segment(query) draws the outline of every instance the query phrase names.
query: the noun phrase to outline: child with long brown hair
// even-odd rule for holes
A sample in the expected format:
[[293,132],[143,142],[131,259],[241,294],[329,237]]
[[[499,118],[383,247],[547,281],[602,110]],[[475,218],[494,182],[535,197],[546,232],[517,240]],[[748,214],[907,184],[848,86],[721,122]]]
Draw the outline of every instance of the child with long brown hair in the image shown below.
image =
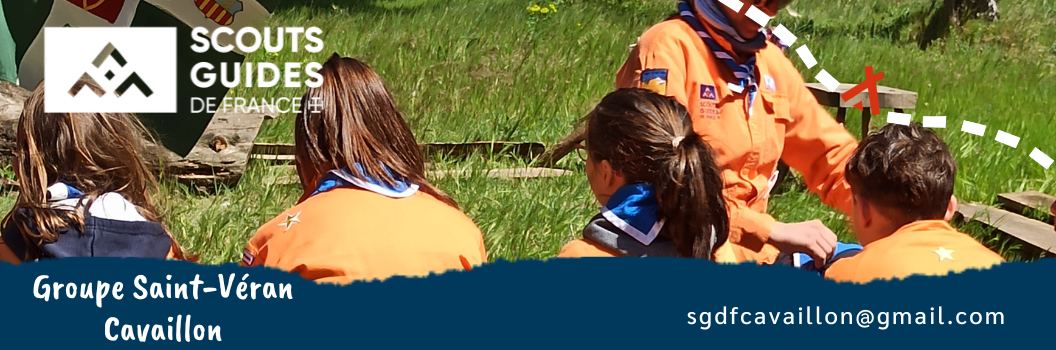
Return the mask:
[[[18,123],[13,166],[19,185],[18,197],[13,208],[3,220],[0,260],[15,263],[45,258],[80,257],[109,257],[184,258],[183,253],[176,241],[161,223],[150,194],[156,187],[154,176],[141,158],[140,148],[146,145],[147,131],[134,115],[119,113],[46,113],[44,105],[44,83],[40,83],[25,104]],[[101,92],[101,88],[93,83],[82,81],[90,90]]]
[[710,147],[694,132],[688,111],[676,100],[643,89],[626,88],[607,94],[586,118],[587,135],[584,147],[587,177],[593,194],[603,206],[600,213],[591,219],[583,232],[583,238],[572,241],[562,248],[559,257],[649,256],[699,258],[727,262],[735,260],[727,243],[729,219],[722,193],[723,181]]
[[348,283],[353,281],[385,278],[396,275],[422,276],[454,269],[468,269],[487,261],[482,236],[476,225],[459,210],[454,200],[428,182],[419,146],[378,74],[362,62],[334,54],[318,71],[322,78],[321,86],[307,90],[295,122],[296,166],[304,191],[299,203],[262,226],[246,246],[242,262],[246,266],[264,265],[298,273],[305,278],[322,282]]

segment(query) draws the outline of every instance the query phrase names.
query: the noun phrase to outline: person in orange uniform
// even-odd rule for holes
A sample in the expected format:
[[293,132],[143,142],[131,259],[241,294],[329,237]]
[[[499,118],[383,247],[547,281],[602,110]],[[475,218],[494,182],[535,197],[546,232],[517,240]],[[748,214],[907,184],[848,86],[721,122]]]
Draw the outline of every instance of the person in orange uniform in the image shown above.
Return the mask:
[[970,269],[984,269],[1004,262],[1001,257],[969,236],[955,230],[947,221],[954,216],[957,205],[953,192],[957,167],[946,146],[936,134],[916,123],[909,126],[890,124],[863,141],[847,165],[846,177],[852,186],[854,197],[852,215],[853,228],[864,249],[855,256],[834,261],[825,273],[825,277],[842,282],[866,283],[873,280],[903,278],[913,275],[944,275]]
[[829,259],[836,245],[836,236],[818,220],[790,224],[778,222],[766,212],[769,194],[777,179],[776,169],[779,159],[801,172],[810,190],[820,195],[822,202],[846,213],[850,208],[850,190],[843,177],[844,165],[856,147],[856,140],[818,104],[796,69],[777,45],[768,42],[761,26],[745,15],[751,4],[772,17],[791,1],[785,0],[747,1],[738,12],[715,0],[685,0],[678,3],[679,14],[648,29],[640,38],[617,75],[617,87],[642,87],[673,97],[689,109],[695,130],[716,152],[718,164],[722,170],[730,219],[729,239],[734,245],[738,260],[773,264],[780,252],[809,254],[819,266]]
[[295,124],[296,166],[305,192],[299,203],[263,225],[247,244],[241,263],[246,266],[263,265],[297,273],[310,280],[343,284],[358,280],[384,279],[393,276],[421,276],[453,270],[468,270],[487,261],[481,230],[457,207],[453,200],[426,180],[420,149],[408,126],[396,108],[390,92],[383,86],[381,78],[365,64],[352,58],[342,58],[335,54],[321,67],[322,86],[307,89]]
[[675,100],[643,89],[629,88],[618,90],[607,95],[586,118],[587,130],[586,146],[581,148],[580,153],[585,162],[588,181],[597,200],[604,205],[599,214],[592,218],[583,231],[583,237],[566,244],[557,257],[676,257],[701,258],[724,262],[733,262],[733,253],[726,241],[728,233],[728,218],[722,192],[723,184],[710,147],[694,134],[688,111]]

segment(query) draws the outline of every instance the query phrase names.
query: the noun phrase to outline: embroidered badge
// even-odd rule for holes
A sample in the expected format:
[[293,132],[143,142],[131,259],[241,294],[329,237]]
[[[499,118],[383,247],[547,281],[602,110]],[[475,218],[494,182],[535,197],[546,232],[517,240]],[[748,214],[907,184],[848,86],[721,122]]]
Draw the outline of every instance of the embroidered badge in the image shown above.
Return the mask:
[[707,85],[701,84],[700,87],[700,98],[706,100],[716,101],[718,100],[717,96],[717,92],[715,86],[711,85]]
[[243,265],[247,266],[251,266],[255,258],[255,256],[249,249],[245,249],[243,255],[242,261]]
[[291,226],[293,226],[293,224],[301,222],[299,219],[300,212],[297,212],[299,213],[293,215],[287,214],[286,213],[287,218],[277,226],[284,227],[284,231],[288,231]]
[[772,77],[768,75],[764,75],[764,82],[765,88],[769,90],[770,91],[776,92],[776,83],[773,77]]
[[939,247],[939,249],[934,251],[939,257],[940,262],[947,259],[952,261],[953,260],[952,253],[955,251],[946,249],[943,247]]
[[640,81],[639,87],[643,89],[647,89],[662,95],[666,95],[666,85],[668,73],[668,69],[648,69],[642,71]]

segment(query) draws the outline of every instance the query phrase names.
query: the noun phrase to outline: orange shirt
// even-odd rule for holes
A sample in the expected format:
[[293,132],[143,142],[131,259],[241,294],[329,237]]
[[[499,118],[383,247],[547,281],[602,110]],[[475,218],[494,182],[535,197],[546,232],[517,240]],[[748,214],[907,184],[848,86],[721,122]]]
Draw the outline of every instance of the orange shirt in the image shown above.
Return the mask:
[[[577,239],[565,244],[556,257],[563,258],[603,257],[620,257],[620,256],[591,243],[583,239]],[[739,262],[734,252],[733,245],[727,243],[718,248],[714,253],[716,262],[723,263],[735,263]]]
[[247,245],[242,264],[252,266],[263,265],[297,273],[307,279],[322,282],[349,283],[356,280],[382,279],[393,276],[425,276],[454,269],[467,269],[487,261],[481,233],[475,224],[460,211],[421,191],[405,198],[391,198],[372,192],[355,188],[337,188],[311,197],[281,214],[262,226]]
[[866,283],[873,280],[882,279],[903,278],[917,274],[939,276],[963,271],[967,269],[984,269],[1003,262],[1002,257],[979,243],[969,236],[957,231],[944,220],[924,220],[905,225],[891,235],[871,243],[855,256],[838,260],[831,265],[826,272],[826,277],[840,282]]
[[[811,191],[819,194],[823,203],[849,214],[851,206],[851,191],[843,176],[846,163],[857,146],[856,140],[821,107],[808,89],[798,71],[779,48],[770,43],[757,54],[758,91],[750,116],[747,110],[747,92],[738,95],[727,88],[727,83],[736,81],[730,68],[714,57],[697,33],[681,19],[672,19],[657,24],[644,33],[617,75],[617,87],[643,87],[673,97],[687,107],[692,117],[695,131],[714,149],[725,183],[724,193],[730,212],[731,227],[729,241],[737,245],[734,249],[738,260],[773,264],[779,250],[767,244],[774,219],[766,213],[770,188],[768,183],[776,168],[779,159],[800,172]],[[730,47],[721,36],[712,35],[723,47]],[[662,80],[654,79],[658,74],[651,70],[666,70]],[[647,82],[641,82],[642,71],[649,71]]]

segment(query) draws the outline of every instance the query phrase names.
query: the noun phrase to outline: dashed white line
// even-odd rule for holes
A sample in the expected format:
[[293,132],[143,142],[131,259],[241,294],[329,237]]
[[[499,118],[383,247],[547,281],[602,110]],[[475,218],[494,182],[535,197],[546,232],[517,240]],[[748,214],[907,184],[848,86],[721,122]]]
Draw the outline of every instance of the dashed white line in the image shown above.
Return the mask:
[[780,24],[771,32],[780,39],[783,44],[790,46],[797,40],[797,37],[793,34],[784,26]]
[[736,0],[720,0],[720,2],[735,11],[739,13],[744,4],[740,1]]
[[771,18],[771,17],[766,14],[754,6],[750,6],[745,15],[761,26],[765,27]]
[[923,126],[927,128],[946,128],[946,116],[923,116]]
[[831,92],[835,91],[839,87],[840,83],[827,72],[823,68],[818,74],[815,78]]
[[968,121],[963,121],[961,131],[980,136],[984,136],[986,127],[985,125],[972,122]]
[[1035,147],[1029,156],[1046,169],[1049,169],[1053,162],[1053,159]]
[[1020,137],[1013,135],[1003,131],[999,130],[995,138],[995,140],[999,142],[1007,145],[1013,148],[1017,148],[1018,144],[1020,140]]
[[809,70],[818,63],[814,57],[807,46],[803,45],[803,46],[799,47],[796,51],[800,58]]
[[912,117],[910,114],[894,112],[889,112],[887,122],[890,123],[904,125],[908,126],[911,123]]

